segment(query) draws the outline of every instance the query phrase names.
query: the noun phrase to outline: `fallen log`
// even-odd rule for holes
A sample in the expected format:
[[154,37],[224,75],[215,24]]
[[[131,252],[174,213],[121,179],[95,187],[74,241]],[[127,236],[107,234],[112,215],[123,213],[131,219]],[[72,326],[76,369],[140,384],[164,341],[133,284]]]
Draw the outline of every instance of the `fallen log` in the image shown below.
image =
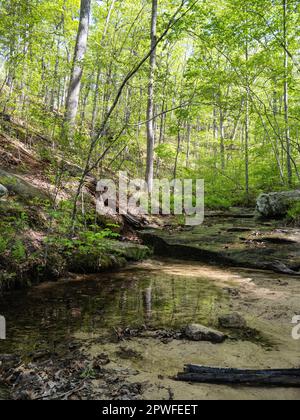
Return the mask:
[[128,223],[127,224],[136,229],[143,229],[149,225],[149,223],[146,219],[142,217],[138,217],[129,213],[123,215],[124,220]]
[[258,386],[256,387],[265,386],[288,387],[300,387],[300,369],[285,369],[263,370],[248,370],[219,368],[215,368],[192,365],[187,365],[184,372],[178,374],[176,378],[178,381],[224,385],[239,385]]

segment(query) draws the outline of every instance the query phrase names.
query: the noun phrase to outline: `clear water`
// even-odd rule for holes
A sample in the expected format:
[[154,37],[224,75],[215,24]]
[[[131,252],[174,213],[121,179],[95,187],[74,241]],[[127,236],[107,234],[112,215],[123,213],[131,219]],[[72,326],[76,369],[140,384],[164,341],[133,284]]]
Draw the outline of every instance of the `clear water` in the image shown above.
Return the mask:
[[183,264],[173,272],[164,268],[170,267],[170,262],[153,262],[137,265],[118,273],[85,277],[53,283],[49,283],[24,291],[8,293],[0,297],[0,313],[6,317],[7,325],[7,340],[0,342],[0,353],[27,355],[33,352],[44,350],[54,351],[63,342],[71,339],[76,333],[86,333],[96,336],[104,336],[115,328],[140,327],[144,325],[154,328],[179,328],[191,322],[197,322],[212,325],[216,317],[215,313],[220,304],[227,299],[226,294],[205,276],[189,275],[188,265]]

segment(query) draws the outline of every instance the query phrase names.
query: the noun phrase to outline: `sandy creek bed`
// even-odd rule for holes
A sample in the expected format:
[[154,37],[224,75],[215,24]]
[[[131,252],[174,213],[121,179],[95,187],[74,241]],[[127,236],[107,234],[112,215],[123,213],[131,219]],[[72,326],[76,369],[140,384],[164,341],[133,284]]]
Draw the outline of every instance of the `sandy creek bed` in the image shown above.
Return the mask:
[[[131,266],[121,272],[106,275],[73,277],[56,283],[46,283],[30,290],[5,295],[0,301],[0,313],[6,316],[8,340],[0,343],[0,353],[20,354],[28,361],[36,352],[59,349],[63,342],[74,340],[93,358],[102,353],[109,355],[110,363],[106,368],[125,376],[127,383],[143,383],[139,398],[152,399],[300,399],[300,389],[262,389],[180,383],[171,379],[187,362],[211,366],[246,368],[295,368],[300,366],[300,341],[292,340],[292,319],[295,314],[300,314],[300,279],[267,272],[238,269],[223,269],[195,263],[180,262],[166,259],[157,261],[151,260]],[[209,326],[216,327],[218,316],[236,311],[245,316],[249,326],[260,332],[260,338],[249,341],[230,339],[223,344],[198,343],[182,340],[163,340],[151,337],[145,338],[138,337],[118,342],[114,331],[122,331],[125,327],[138,328],[145,325],[150,330],[165,329],[179,329],[194,321]],[[92,384],[96,394],[102,398],[119,398],[106,389],[104,381],[94,380]]]

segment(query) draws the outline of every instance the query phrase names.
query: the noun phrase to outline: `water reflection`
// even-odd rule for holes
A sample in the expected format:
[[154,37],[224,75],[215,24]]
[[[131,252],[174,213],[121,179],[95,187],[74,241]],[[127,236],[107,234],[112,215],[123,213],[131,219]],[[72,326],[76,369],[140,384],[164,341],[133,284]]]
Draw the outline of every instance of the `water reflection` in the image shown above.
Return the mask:
[[225,299],[221,290],[211,283],[211,279],[201,277],[185,275],[178,275],[161,270],[154,269],[141,265],[115,274],[86,277],[79,281],[66,281],[55,284],[43,285],[27,291],[10,293],[0,297],[0,312],[6,316],[8,340],[0,343],[0,353],[11,352],[27,353],[45,348],[55,350],[60,342],[71,337],[76,332],[82,332],[97,335],[106,334],[114,328],[137,327],[144,325],[155,328],[179,328],[190,322],[200,322],[210,325],[215,318],[216,305]]

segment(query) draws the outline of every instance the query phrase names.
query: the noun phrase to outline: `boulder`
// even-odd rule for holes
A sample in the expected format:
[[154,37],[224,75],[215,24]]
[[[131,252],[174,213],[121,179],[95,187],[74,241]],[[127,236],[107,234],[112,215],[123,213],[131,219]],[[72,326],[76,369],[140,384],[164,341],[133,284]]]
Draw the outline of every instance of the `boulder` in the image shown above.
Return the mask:
[[14,174],[0,169],[0,185],[4,187],[9,193],[15,195],[23,201],[26,202],[35,199],[45,200],[49,199],[48,194],[32,185],[26,181],[20,176]]
[[190,340],[193,341],[206,341],[211,342],[216,344],[219,343],[223,343],[227,337],[226,335],[221,332],[206,327],[198,324],[191,324],[186,327],[186,328],[184,332],[186,337]]
[[1,184],[0,185],[0,198],[4,197],[4,196],[8,195],[8,191],[6,187]]
[[219,319],[219,323],[220,327],[224,328],[233,329],[242,329],[247,328],[247,323],[243,317],[239,314],[237,313],[234,313],[226,315],[220,317]]
[[292,205],[300,201],[300,190],[293,191],[281,192],[277,192],[266,194],[261,194],[258,199],[256,208],[258,215],[264,218],[281,218],[285,216]]

